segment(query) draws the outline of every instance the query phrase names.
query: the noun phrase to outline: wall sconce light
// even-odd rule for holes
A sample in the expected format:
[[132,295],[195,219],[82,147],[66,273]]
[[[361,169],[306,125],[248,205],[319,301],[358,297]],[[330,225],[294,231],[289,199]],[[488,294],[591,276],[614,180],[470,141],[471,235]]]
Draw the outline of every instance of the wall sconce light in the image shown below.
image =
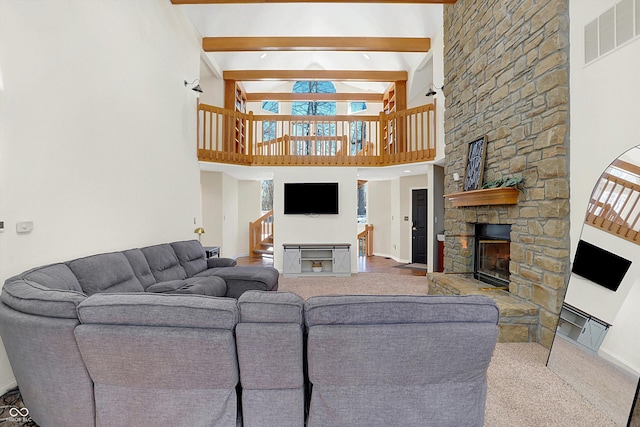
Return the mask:
[[191,85],[193,85],[195,82],[195,86],[191,87],[192,90],[201,93],[203,93],[203,91],[200,86],[199,83],[199,79],[195,79],[195,80],[191,82],[186,82],[188,81],[184,80],[184,85],[185,87]]
[[427,96],[433,96],[437,94],[436,90],[441,90],[441,92],[444,88],[444,84],[443,86],[439,88],[435,87],[433,83],[431,83],[429,87],[430,87],[430,90],[424,95]]
[[205,233],[205,232],[204,228],[200,227],[199,227],[194,230],[194,233],[198,234],[198,239],[200,243],[201,240],[201,235]]

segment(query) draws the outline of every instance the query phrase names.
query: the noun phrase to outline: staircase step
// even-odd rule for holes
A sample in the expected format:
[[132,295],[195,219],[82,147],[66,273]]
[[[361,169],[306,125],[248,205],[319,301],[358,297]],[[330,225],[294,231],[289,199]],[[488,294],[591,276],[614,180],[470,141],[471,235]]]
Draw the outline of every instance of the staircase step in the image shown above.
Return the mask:
[[268,248],[271,248],[272,251],[273,249],[272,250],[273,246],[273,242],[263,242],[262,241],[261,246]]
[[268,250],[256,249],[253,251],[255,254],[266,255],[273,256],[273,252],[272,250]]

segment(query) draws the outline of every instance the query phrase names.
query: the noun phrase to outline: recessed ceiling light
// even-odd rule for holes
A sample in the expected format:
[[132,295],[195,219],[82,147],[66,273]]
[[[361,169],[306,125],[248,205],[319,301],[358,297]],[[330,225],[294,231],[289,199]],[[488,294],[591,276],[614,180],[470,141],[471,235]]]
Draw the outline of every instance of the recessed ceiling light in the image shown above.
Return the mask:
[[265,52],[266,53],[262,53],[260,57],[260,59],[263,59],[267,57],[267,53]]
[[404,173],[411,173],[411,170],[404,170]]
[[365,59],[369,60],[370,58],[370,56],[368,54],[364,53],[363,55]]

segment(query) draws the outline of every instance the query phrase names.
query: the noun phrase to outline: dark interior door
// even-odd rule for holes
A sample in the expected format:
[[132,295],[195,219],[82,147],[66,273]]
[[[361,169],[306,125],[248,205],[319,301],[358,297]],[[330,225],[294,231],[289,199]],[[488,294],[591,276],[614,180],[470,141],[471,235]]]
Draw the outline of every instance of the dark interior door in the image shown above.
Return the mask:
[[427,260],[427,189],[421,189],[419,190],[412,190],[412,262],[426,264]]

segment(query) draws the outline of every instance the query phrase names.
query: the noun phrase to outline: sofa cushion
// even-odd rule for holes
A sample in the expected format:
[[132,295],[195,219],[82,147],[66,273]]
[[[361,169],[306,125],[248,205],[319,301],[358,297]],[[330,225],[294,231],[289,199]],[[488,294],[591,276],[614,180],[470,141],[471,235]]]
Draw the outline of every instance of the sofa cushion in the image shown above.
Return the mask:
[[235,347],[234,328],[237,318],[236,301],[226,298],[213,298],[195,295],[144,294],[97,294],[78,309],[82,324],[73,330],[83,359],[93,381],[96,412],[96,426],[236,426],[238,371]]
[[76,306],[88,297],[85,294],[77,291],[67,290],[52,289],[35,282],[18,279],[9,279],[4,285],[0,298],[2,302],[13,309],[21,312],[35,315],[60,318],[77,319]]
[[229,267],[236,266],[238,262],[234,259],[230,258],[210,258],[208,259],[207,260],[207,266],[210,270],[212,268],[225,267]]
[[224,279],[227,285],[227,292],[226,296],[230,297],[237,298],[246,291],[251,290],[276,291],[278,287],[279,271],[271,267],[247,266],[223,267],[216,271],[215,275]]
[[204,249],[198,240],[194,240],[187,241],[173,242],[171,245],[181,265],[184,269],[188,277],[191,277],[198,273],[207,269],[207,261]]
[[345,325],[419,323],[443,322],[450,323],[468,322],[475,323],[490,323],[497,324],[499,317],[499,310],[491,298],[479,295],[462,296],[400,296],[317,296],[309,298],[305,303],[305,321],[308,327],[316,325]]
[[83,291],[88,295],[104,292],[143,292],[144,289],[134,273],[129,261],[122,252],[101,254],[73,260],[68,262],[69,267],[74,273],[78,280]]
[[302,325],[303,321],[303,312],[304,300],[297,295],[290,292],[270,292],[254,290],[249,290],[242,294],[238,299],[238,304],[240,311],[240,321],[245,323],[249,322],[264,323],[291,323]]
[[213,276],[211,277],[196,277],[183,280],[179,280],[160,282],[150,286],[146,290],[147,292],[158,293],[168,293],[191,294],[195,294],[213,296],[225,296],[226,292],[226,284],[223,278]]
[[233,330],[238,320],[237,301],[227,298],[215,298],[198,295],[183,295],[140,293],[132,294],[97,294],[87,298],[77,307],[78,317],[83,324],[98,324],[173,327],[198,328],[211,328]]
[[308,330],[307,350],[308,378],[312,385],[308,425],[312,427],[332,425],[384,427],[401,423],[404,427],[433,426],[482,426],[486,399],[486,375],[498,333],[498,309],[494,301],[484,296],[351,296],[311,297],[304,303]]
[[186,279],[188,277],[186,272],[180,263],[175,252],[170,244],[161,244],[142,248],[141,250],[145,256],[149,265],[151,271],[157,282]]
[[136,276],[145,290],[151,285],[155,284],[156,280],[152,273],[146,258],[140,249],[131,249],[122,252],[127,258]]
[[82,292],[82,289],[78,280],[74,274],[65,263],[58,263],[32,269],[18,276],[26,281],[36,283],[51,289],[68,290]]

